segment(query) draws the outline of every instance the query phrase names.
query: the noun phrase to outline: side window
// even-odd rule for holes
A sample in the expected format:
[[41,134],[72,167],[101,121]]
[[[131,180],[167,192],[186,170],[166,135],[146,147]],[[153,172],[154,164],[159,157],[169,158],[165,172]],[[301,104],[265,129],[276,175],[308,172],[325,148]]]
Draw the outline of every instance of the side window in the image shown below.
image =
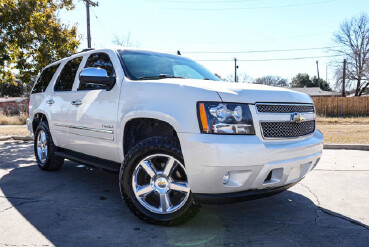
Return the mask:
[[[88,58],[86,62],[85,68],[90,68],[92,67],[105,69],[109,77],[115,76],[115,71],[112,63],[110,59],[108,54],[104,53],[92,53]],[[78,90],[84,90],[103,89],[107,89],[107,85],[89,83],[83,82],[85,83],[80,83]],[[112,88],[112,86],[109,87]]]
[[72,89],[76,74],[79,66],[82,60],[82,57],[78,57],[76,58],[71,60],[66,63],[63,68],[58,78],[54,88],[55,91],[71,91]]
[[58,68],[60,64],[55,64],[57,65],[54,65],[44,69],[38,79],[35,85],[32,90],[31,94],[37,93],[44,92],[48,86],[53,76]]

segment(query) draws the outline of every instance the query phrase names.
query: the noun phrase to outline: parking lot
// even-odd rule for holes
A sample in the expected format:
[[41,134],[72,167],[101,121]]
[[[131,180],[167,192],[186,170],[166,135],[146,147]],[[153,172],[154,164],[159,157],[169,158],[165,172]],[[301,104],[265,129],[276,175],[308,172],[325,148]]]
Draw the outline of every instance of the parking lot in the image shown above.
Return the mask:
[[79,246],[83,245],[104,246],[112,245],[129,246],[241,246],[249,245],[302,246],[369,246],[369,151],[324,150],[323,158],[317,168],[298,184],[289,190],[273,197],[242,203],[220,206],[203,206],[199,214],[186,224],[175,227],[166,227],[149,225],[137,219],[125,206],[120,196],[117,180],[117,175],[89,168],[67,160],[64,166],[59,172],[43,172],[35,164],[31,142],[0,142],[0,246],[45,246],[58,245]]

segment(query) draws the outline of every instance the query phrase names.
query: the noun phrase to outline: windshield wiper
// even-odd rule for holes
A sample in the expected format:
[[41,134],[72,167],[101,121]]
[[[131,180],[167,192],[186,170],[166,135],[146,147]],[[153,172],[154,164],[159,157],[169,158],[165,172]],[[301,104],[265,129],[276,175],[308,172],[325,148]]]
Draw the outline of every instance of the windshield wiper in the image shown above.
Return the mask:
[[180,78],[185,79],[184,77],[180,77],[166,74],[161,74],[158,76],[152,76],[140,77],[139,80],[144,80],[157,79],[172,78]]

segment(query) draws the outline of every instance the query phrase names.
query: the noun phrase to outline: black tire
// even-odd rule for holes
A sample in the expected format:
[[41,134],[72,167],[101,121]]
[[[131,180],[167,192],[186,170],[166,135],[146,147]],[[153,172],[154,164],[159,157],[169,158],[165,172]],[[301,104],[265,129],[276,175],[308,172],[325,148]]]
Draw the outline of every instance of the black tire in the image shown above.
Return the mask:
[[199,210],[200,206],[195,204],[191,192],[190,192],[186,203],[178,210],[172,213],[164,214],[153,213],[146,208],[137,200],[132,187],[132,179],[133,173],[136,167],[141,160],[148,156],[156,154],[164,154],[172,156],[184,165],[183,155],[178,141],[174,137],[166,136],[158,136],[156,137],[152,137],[144,140],[135,145],[127,154],[121,166],[119,177],[120,183],[120,192],[127,206],[137,217],[146,222],[151,224],[168,225],[178,225],[184,223],[195,215]]
[[[45,171],[56,171],[60,169],[63,165],[64,161],[64,158],[60,157],[59,157],[55,155],[56,147],[53,142],[49,129],[48,124],[45,122],[41,122],[36,129],[34,141],[34,151],[37,163],[39,168]],[[47,144],[47,148],[48,152],[47,153],[46,160],[43,162],[40,160],[37,149],[38,138],[39,134],[43,130],[46,136]]]

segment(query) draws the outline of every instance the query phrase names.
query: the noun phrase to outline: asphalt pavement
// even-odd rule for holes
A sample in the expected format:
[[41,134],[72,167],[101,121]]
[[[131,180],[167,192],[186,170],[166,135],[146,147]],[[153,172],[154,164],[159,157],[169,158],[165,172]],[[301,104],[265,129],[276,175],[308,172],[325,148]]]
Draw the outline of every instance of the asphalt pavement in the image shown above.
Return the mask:
[[298,184],[287,191],[272,197],[241,203],[219,206],[203,206],[199,214],[184,225],[173,227],[154,226],[144,223],[134,216],[125,206],[119,192],[117,175],[84,166],[67,160],[59,172],[43,172],[36,166],[31,142],[0,142],[0,246],[168,246],[298,246],[369,246],[369,151],[347,150],[324,150],[323,157],[317,168]]

